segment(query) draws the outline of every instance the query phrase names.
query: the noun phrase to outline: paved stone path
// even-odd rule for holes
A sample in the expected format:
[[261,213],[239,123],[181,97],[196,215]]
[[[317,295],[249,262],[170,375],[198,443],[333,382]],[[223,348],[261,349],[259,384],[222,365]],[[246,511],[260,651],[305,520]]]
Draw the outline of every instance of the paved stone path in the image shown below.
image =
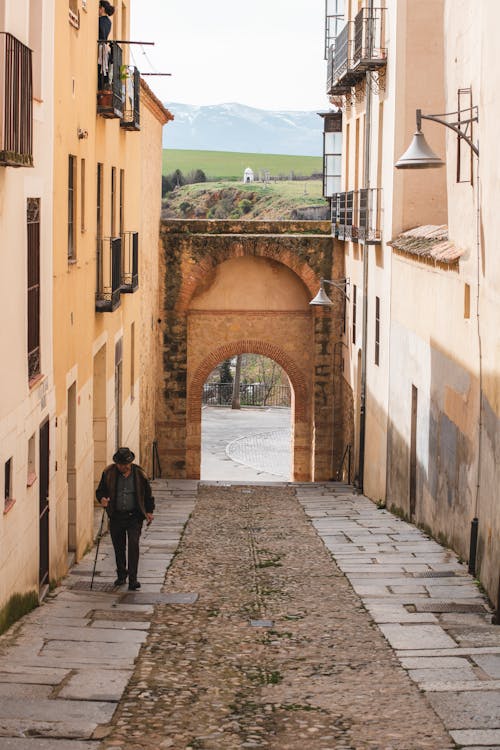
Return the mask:
[[262,747],[277,750],[363,750],[368,747],[386,750],[443,750],[454,747],[439,720],[417,688],[397,662],[390,647],[379,632],[305,516],[291,487],[201,487],[197,505],[166,580],[166,591],[199,594],[195,604],[157,607],[137,668],[114,717],[111,734],[102,744],[102,750],[161,748],[215,750]]
[[[89,589],[95,554],[90,552],[65,580],[45,601],[43,605],[25,617],[0,638],[0,750],[97,750],[100,727],[112,719],[117,704],[133,671],[141,646],[145,642],[154,608],[151,602],[158,596],[164,581],[165,571],[173,557],[185,524],[194,506],[197,482],[155,482],[154,492],[158,505],[153,524],[142,532],[139,573],[142,585],[141,595],[127,593],[126,587],[113,591],[112,583],[116,576],[113,550],[108,533],[101,541],[93,590]],[[102,518],[100,510],[95,519]]]
[[227,445],[226,452],[230,459],[260,471],[264,471],[271,475],[275,475],[276,480],[282,479],[288,482],[291,472],[291,428],[282,429],[256,433],[237,438]]
[[[197,482],[156,482],[157,511],[154,523],[143,535],[140,571],[142,591],[110,590],[115,571],[109,534],[101,541],[95,590],[87,589],[95,554],[90,552],[46,602],[0,638],[0,750],[235,750],[260,747],[275,750],[442,750],[459,747],[469,750],[500,750],[500,628],[492,626],[486,602],[456,557],[416,529],[338,484],[228,486],[225,482],[199,486]],[[194,507],[194,512],[178,547],[184,525]]]
[[351,494],[350,489],[332,485],[322,487],[309,484],[297,486],[298,497],[328,549],[394,650],[401,664],[420,688],[444,723],[458,747],[474,750],[500,750],[500,627],[491,624],[491,609],[464,565],[459,563],[456,555],[429,538],[418,529],[375,505],[366,498]]

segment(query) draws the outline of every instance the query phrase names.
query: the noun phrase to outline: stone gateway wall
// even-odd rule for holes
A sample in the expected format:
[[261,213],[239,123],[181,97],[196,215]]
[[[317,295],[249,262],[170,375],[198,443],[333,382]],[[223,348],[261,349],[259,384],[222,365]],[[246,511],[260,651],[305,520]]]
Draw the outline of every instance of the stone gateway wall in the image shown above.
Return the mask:
[[335,344],[342,339],[344,298],[336,292],[332,309],[309,306],[309,300],[318,292],[320,278],[339,279],[344,276],[342,253],[334,253],[334,243],[329,222],[289,222],[163,221],[161,231],[163,247],[162,270],[162,347],[163,369],[158,399],[156,431],[163,477],[199,478],[201,453],[201,398],[203,385],[211,371],[222,361],[242,353],[257,353],[273,359],[286,371],[292,386],[293,477],[297,482],[331,479],[342,458],[346,432],[352,432],[345,406],[343,378],[335,364]]

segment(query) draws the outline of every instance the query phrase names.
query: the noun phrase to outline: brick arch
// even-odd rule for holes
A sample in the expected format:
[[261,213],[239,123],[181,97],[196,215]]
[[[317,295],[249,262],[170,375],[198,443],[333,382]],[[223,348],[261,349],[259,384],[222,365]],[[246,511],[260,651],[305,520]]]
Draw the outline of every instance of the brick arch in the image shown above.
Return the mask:
[[192,299],[199,285],[216,266],[235,258],[247,256],[273,260],[287,267],[297,275],[307,288],[312,298],[318,292],[320,276],[306,263],[298,258],[296,253],[287,248],[277,249],[272,242],[267,246],[252,247],[234,241],[229,247],[225,246],[213,252],[211,247],[207,249],[206,254],[199,258],[194,266],[189,268],[189,273],[184,274],[175,307],[178,312],[186,312],[189,308]]
[[292,444],[292,477],[298,480],[306,478],[302,469],[303,461],[304,443],[309,443],[309,423],[308,392],[306,379],[295,361],[279,346],[260,340],[245,339],[227,343],[214,349],[197,368],[188,385],[187,412],[188,436],[186,458],[189,474],[199,476],[199,469],[201,461],[201,420],[202,390],[208,376],[220,362],[240,354],[249,353],[260,354],[271,359],[281,366],[288,376],[293,389],[292,410],[293,429]]

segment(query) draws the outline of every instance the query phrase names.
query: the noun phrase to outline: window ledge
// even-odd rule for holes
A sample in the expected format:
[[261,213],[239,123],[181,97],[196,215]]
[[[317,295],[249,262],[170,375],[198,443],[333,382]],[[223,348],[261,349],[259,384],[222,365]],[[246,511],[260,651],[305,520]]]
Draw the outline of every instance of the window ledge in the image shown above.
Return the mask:
[[28,473],[26,487],[30,487],[35,483],[37,478],[37,474],[34,472]]
[[12,509],[16,502],[17,501],[13,498],[7,498],[9,499],[5,499],[5,502],[3,514],[4,516]]
[[76,13],[70,9],[69,10],[69,22],[74,28],[79,29],[80,25],[80,21],[79,12]]
[[36,387],[41,384],[41,383],[44,379],[44,375],[40,373],[38,374],[33,376],[29,381],[29,389],[30,391],[34,389]]

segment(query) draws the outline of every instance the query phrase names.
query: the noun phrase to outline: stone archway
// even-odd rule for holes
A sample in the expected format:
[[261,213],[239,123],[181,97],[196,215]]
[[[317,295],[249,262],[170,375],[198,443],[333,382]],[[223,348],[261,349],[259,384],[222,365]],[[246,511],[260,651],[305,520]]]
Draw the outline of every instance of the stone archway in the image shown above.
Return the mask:
[[198,474],[201,461],[201,413],[203,385],[211,371],[222,361],[240,354],[251,353],[264,355],[279,364],[289,377],[292,388],[292,413],[293,417],[292,440],[292,475],[296,481],[310,481],[310,454],[311,432],[309,413],[309,390],[307,386],[307,379],[290,356],[279,347],[264,341],[247,339],[228,343],[215,349],[208,354],[193,375],[188,384],[187,421],[189,430],[186,447],[186,462],[187,472],[190,476]]
[[329,222],[286,222],[164,221],[161,230],[164,252],[161,319],[163,375],[157,413],[157,439],[162,467],[167,477],[199,478],[201,450],[201,398],[202,386],[211,370],[222,360],[240,353],[260,353],[273,359],[287,372],[294,390],[294,479],[301,481],[318,481],[333,478],[333,464],[341,459],[345,440],[343,378],[335,364],[334,346],[342,338],[344,305],[341,295],[334,296],[332,309],[309,307],[309,301],[316,294],[320,278],[339,279],[343,277],[343,254],[334,252],[334,243]]

